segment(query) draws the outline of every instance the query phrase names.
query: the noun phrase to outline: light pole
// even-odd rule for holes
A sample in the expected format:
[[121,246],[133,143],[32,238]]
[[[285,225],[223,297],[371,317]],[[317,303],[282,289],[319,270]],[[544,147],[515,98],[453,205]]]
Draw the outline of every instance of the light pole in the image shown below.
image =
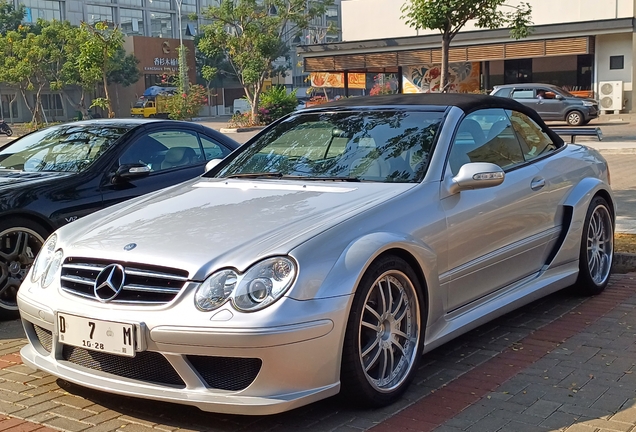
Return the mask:
[[177,6],[178,16],[179,40],[179,59],[178,57],[179,65],[179,74],[181,85],[185,91],[187,87],[187,80],[185,56],[183,41],[182,30],[182,21],[181,8],[183,0],[174,0]]

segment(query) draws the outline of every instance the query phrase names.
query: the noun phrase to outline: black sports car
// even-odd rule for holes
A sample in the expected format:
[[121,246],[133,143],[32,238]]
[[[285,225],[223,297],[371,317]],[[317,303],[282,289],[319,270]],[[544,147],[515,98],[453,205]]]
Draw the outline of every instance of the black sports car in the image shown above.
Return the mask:
[[203,173],[207,161],[224,158],[240,144],[216,131],[194,123],[160,120],[111,119],[76,122],[50,127],[27,135],[0,149],[0,317],[11,317],[17,314],[16,293],[44,240],[57,228],[95,211],[137,196],[185,181]]

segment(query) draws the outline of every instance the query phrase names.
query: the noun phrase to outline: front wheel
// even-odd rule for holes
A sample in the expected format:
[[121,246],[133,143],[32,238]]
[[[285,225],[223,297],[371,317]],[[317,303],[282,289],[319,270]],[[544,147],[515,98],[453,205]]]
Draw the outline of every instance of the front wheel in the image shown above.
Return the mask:
[[0,224],[0,319],[10,319],[18,317],[17,304],[17,292],[34,261],[35,257],[41,248],[48,234],[47,230],[38,224],[26,219],[11,217],[4,217]]
[[397,257],[387,256],[374,263],[364,275],[354,297],[345,335],[341,373],[342,393],[350,400],[365,406],[383,406],[396,401],[408,387],[417,368],[422,351],[425,320],[422,305],[422,291],[415,273],[405,261]]
[[13,132],[11,128],[7,126],[7,127],[4,128],[3,133],[8,137],[12,136]]
[[566,122],[571,126],[580,126],[585,122],[584,117],[582,113],[578,111],[575,111],[577,110],[569,112],[566,116]]
[[585,295],[593,295],[600,294],[608,284],[613,258],[614,225],[611,211],[606,200],[599,196],[595,196],[591,202],[587,212],[583,229],[579,261],[579,274],[576,287]]

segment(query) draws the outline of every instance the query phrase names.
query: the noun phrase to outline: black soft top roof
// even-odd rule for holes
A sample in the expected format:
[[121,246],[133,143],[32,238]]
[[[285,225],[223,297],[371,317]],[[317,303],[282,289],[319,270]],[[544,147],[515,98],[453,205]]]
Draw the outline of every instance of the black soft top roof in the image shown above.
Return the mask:
[[422,93],[420,94],[399,94],[375,96],[369,96],[345,98],[324,104],[319,105],[318,108],[329,107],[350,107],[373,106],[384,106],[421,105],[443,107],[456,106],[468,113],[477,109],[490,108],[499,108],[519,110],[523,105],[511,99],[485,95],[475,94],[443,93]]
[[317,110],[340,108],[361,108],[368,107],[372,108],[385,107],[418,106],[427,106],[434,110],[444,109],[454,106],[459,108],[467,114],[480,109],[497,108],[522,112],[538,123],[557,145],[561,146],[564,142],[558,135],[548,128],[538,114],[532,109],[521,104],[513,99],[479,94],[441,93],[421,93],[419,94],[400,94],[373,96],[353,97],[318,105]]

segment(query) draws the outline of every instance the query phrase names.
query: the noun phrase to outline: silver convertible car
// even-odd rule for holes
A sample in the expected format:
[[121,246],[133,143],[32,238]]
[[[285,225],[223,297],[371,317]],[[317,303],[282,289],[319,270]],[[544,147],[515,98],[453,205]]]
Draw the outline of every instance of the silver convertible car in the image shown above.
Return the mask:
[[366,406],[383,406],[397,400],[411,382],[422,354],[483,323],[538,298],[571,285],[581,294],[598,294],[607,286],[613,255],[614,202],[607,163],[597,152],[581,145],[565,144],[533,111],[512,100],[480,95],[423,94],[353,98],[297,112],[276,122],[197,179],[117,205],[64,226],[47,239],[19,292],[18,303],[29,344],[20,351],[25,364],[66,380],[101,391],[191,405],[209,411],[256,415],[285,411],[343,392]]

